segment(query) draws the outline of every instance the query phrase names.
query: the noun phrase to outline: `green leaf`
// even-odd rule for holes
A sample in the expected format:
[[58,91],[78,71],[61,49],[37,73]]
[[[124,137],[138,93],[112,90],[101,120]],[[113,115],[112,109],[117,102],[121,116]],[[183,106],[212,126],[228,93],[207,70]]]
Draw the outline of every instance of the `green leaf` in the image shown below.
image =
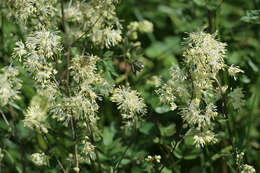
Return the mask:
[[6,150],[4,150],[8,159],[9,159],[12,164],[16,161],[15,160],[11,154]]
[[149,122],[147,122],[143,123],[143,124],[139,130],[141,131],[139,132],[143,132],[141,133],[148,135],[150,130],[154,127],[154,124]]
[[224,148],[218,153],[215,154],[210,158],[214,161],[218,159],[224,155],[222,154],[227,154],[228,153],[232,150],[232,146],[230,145]]
[[184,159],[186,160],[190,160],[198,158],[201,153],[201,149],[197,148],[193,147],[195,148],[192,148],[191,152],[190,150],[186,155],[185,153]]
[[110,57],[115,53],[111,51],[106,51],[104,54],[104,56],[105,58]]
[[162,136],[171,136],[176,133],[176,127],[175,129],[176,125],[175,124],[171,124],[165,127],[160,124],[159,125],[159,129],[161,133]]
[[254,72],[258,72],[259,68],[258,69],[257,65],[255,65],[253,61],[249,58],[248,63],[250,67],[251,67]]
[[109,145],[113,142],[113,138],[115,133],[113,132],[115,131],[113,131],[107,127],[104,128],[103,137],[103,141],[104,145],[108,146]]
[[255,24],[260,24],[260,10],[249,10],[246,12],[246,16],[243,16],[241,19],[242,21]]
[[164,168],[162,171],[162,173],[171,173],[173,172],[169,169],[165,167]]
[[16,169],[18,173],[22,173],[24,172],[20,169],[22,168],[19,168],[17,165],[16,168]]
[[200,6],[205,6],[206,4],[206,0],[193,0],[194,3]]
[[161,42],[156,42],[154,43],[149,47],[145,50],[145,55],[151,58],[159,58],[159,56],[161,56],[167,49],[167,47]]
[[42,135],[38,134],[37,135],[38,142],[40,146],[43,150],[46,150],[48,148],[46,143],[43,138]]

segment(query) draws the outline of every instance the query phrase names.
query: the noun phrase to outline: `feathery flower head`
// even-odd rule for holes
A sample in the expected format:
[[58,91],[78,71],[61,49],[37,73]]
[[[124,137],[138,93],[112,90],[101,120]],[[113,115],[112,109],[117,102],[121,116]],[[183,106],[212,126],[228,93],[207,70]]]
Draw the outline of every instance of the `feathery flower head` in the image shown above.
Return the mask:
[[137,116],[138,114],[140,115],[144,115],[146,112],[146,106],[143,99],[141,98],[139,93],[135,90],[131,90],[127,85],[127,87],[123,86],[119,86],[119,87],[113,90],[113,94],[111,98],[111,101],[117,103],[118,107],[118,108],[122,114],[122,117],[124,121],[126,127],[130,127],[134,125],[139,120],[141,120],[141,117]]
[[25,119],[23,121],[25,126],[31,129],[35,129],[36,130],[40,133],[48,133],[46,118],[47,119],[46,113],[39,105],[35,104],[35,105],[30,106],[27,110],[25,114]]
[[15,68],[11,66],[6,67],[2,68],[0,72],[3,72],[1,73],[0,74],[0,105],[3,106],[4,106],[10,102],[14,101],[15,100],[20,99],[19,93],[22,86],[22,81],[19,79],[17,77],[19,73],[18,69]]

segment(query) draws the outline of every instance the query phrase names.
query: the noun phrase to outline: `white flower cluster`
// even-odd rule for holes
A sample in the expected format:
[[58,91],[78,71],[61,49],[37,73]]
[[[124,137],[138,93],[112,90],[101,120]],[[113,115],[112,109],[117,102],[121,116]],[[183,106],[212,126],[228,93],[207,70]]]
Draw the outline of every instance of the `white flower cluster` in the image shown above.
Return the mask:
[[128,30],[133,31],[138,31],[142,33],[146,33],[153,32],[153,24],[147,20],[144,20],[139,22],[134,21],[136,22],[132,22],[127,26]]
[[[171,76],[169,80],[158,89],[156,91],[159,96],[161,102],[169,104],[171,110],[175,110],[178,107],[176,103],[180,104],[181,114],[184,121],[191,129],[194,136],[194,144],[198,147],[203,147],[207,144],[212,143],[216,143],[217,139],[213,131],[214,127],[213,120],[217,118],[218,115],[215,103],[219,98],[219,88],[225,93],[226,87],[218,86],[217,75],[220,70],[225,70],[227,66],[224,61],[226,50],[226,44],[216,40],[214,35],[209,34],[202,32],[190,33],[188,38],[184,39],[187,41],[188,49],[183,53],[184,61],[184,68],[182,69],[174,64],[170,71]],[[241,89],[235,89],[229,96],[231,99],[231,104],[236,108],[240,107],[244,102],[240,100],[243,96]],[[236,79],[236,72],[244,72],[237,67],[231,66],[228,70],[230,75]]]
[[0,78],[0,106],[4,106],[8,104],[8,103],[20,98],[19,94],[22,86],[21,82],[22,82],[21,80],[17,78],[17,77],[19,73],[18,69],[15,68],[11,66],[9,66],[1,69]]
[[146,20],[142,20],[144,21],[139,22],[139,24],[138,28],[140,32],[145,33],[153,32],[153,24],[150,22]]
[[[128,31],[126,35],[128,38],[128,35],[131,40],[137,40],[138,36],[138,32],[142,33],[146,33],[153,32],[153,24],[150,22],[146,20],[142,20],[144,21],[136,22],[138,21],[132,22],[127,26]],[[141,44],[138,40],[137,42],[134,42],[133,45],[137,47],[141,46]]]
[[74,32],[73,34],[76,39],[82,36],[82,35],[86,35],[94,44],[103,47],[109,48],[114,46],[121,42],[122,38],[121,34],[122,34],[119,20],[116,15],[116,4],[119,2],[116,0],[91,0],[87,2],[82,2],[70,3],[65,10],[67,17],[68,21],[71,22],[70,28],[73,28]]
[[240,152],[242,153],[238,153],[236,157],[237,161],[236,159],[236,162],[239,167],[241,173],[256,173],[255,169],[250,165],[246,164],[243,163],[244,153],[245,152]]
[[48,133],[46,118],[47,119],[46,111],[42,109],[39,105],[35,104],[33,105],[31,105],[27,110],[25,114],[25,119],[23,121],[25,126],[31,129],[38,131],[40,133]]
[[241,169],[242,169],[241,172],[242,173],[256,173],[255,169],[250,165],[244,164]]
[[47,166],[48,157],[44,154],[46,153],[40,152],[42,153],[35,153],[31,155],[31,158],[34,163],[38,166]]
[[214,133],[211,131],[210,130],[206,131],[205,130],[201,132],[199,131],[194,135],[193,140],[194,138],[194,143],[196,146],[196,147],[200,148],[198,147],[203,147],[208,144],[213,143],[213,144],[217,142],[217,140]]
[[134,125],[137,121],[141,120],[141,117],[136,115],[139,115],[137,114],[144,115],[146,112],[146,106],[143,99],[141,98],[139,93],[135,90],[131,90],[127,85],[127,87],[123,86],[119,86],[119,87],[113,90],[113,94],[111,98],[112,103],[113,102],[116,102],[118,106],[118,108],[121,112],[122,113],[122,117],[124,121],[126,127],[130,127]]
[[231,65],[228,69],[228,72],[230,76],[234,77],[235,81],[237,79],[236,74],[239,73],[244,73],[243,69],[242,71],[238,66]]
[[51,23],[45,23],[50,21],[50,18],[54,16],[56,12],[56,8],[53,6],[56,4],[57,0],[14,0],[16,1],[11,0],[8,0],[4,1],[6,6],[9,7],[8,10],[4,11],[8,17],[14,17],[19,23],[23,24],[27,22],[29,17],[30,17],[32,23],[38,26],[41,26],[43,21],[45,24],[51,25],[49,24]]
[[161,156],[160,155],[150,156],[151,155],[147,156],[148,157],[144,159],[149,162],[153,162],[160,163],[161,159]]
[[96,155],[95,154],[94,149],[95,151],[95,146],[93,145],[89,142],[89,139],[86,135],[84,141],[83,139],[81,143],[83,144],[83,148],[81,152],[81,155],[84,155],[85,160],[89,160],[89,156],[92,160],[95,160]]
[[150,80],[149,78],[146,83],[155,87],[159,87],[161,84],[161,79],[157,76],[152,76]]
[[97,103],[98,99],[102,97],[98,96],[100,88],[104,87],[108,89],[109,88],[108,84],[97,70],[97,66],[98,58],[97,56],[90,55],[88,56],[77,56],[73,57],[71,66],[70,68],[73,81],[75,83],[75,87],[71,92],[71,96],[62,96],[59,103],[55,102],[50,106],[50,112],[53,118],[57,119],[58,121],[62,121],[67,126],[71,117],[72,117],[76,120],[80,120],[87,121],[93,130],[93,133],[98,133],[99,130],[97,126],[97,122],[99,119],[97,113],[99,109],[99,105]]
[[212,104],[208,104],[205,109],[203,113],[201,109],[200,108],[200,100],[196,98],[192,100],[190,104],[185,108],[183,108],[182,113],[182,117],[185,122],[192,128],[193,128],[194,138],[194,144],[198,147],[203,147],[207,144],[212,143],[216,143],[217,139],[215,138],[215,134],[210,130],[213,129],[213,124],[212,120],[213,120],[217,117],[218,113],[217,114],[216,106]]
[[190,72],[192,75],[192,79],[196,88],[198,87],[201,89],[205,89],[212,88],[212,78],[216,76],[219,70],[223,69],[226,66],[224,62],[225,55],[226,49],[225,50],[226,44],[218,41],[210,34],[202,32],[197,32],[199,33],[190,33],[188,38],[185,39],[189,42],[188,44],[188,48],[183,54],[185,63],[189,66]]
[[200,105],[200,100],[196,98],[192,100],[188,107],[183,109],[182,112],[182,117],[186,123],[187,122],[190,125],[195,127],[197,130],[201,130],[210,128],[212,125],[212,120],[213,120],[217,117],[218,113],[217,114],[216,106],[212,104],[207,105],[205,109],[205,113],[201,112]]
[[172,111],[176,109],[177,107],[177,105],[175,103],[176,97],[178,97],[184,99],[188,97],[187,85],[185,81],[187,78],[185,74],[178,66],[174,65],[173,65],[170,70],[171,77],[170,80],[168,80],[166,84],[163,84],[160,88],[156,90],[156,92],[159,96],[160,101],[163,103],[165,103],[170,104],[170,108]]
[[13,56],[15,57],[19,57],[21,62],[21,60],[23,60],[25,68],[32,74],[33,74],[35,80],[44,87],[51,82],[49,81],[54,78],[54,76],[57,72],[53,66],[53,62],[49,60],[52,59],[54,55],[59,53],[62,49],[60,42],[61,37],[57,35],[57,33],[42,29],[42,30],[34,32],[27,37],[26,40],[25,44],[19,41],[16,44],[17,47],[14,50]]

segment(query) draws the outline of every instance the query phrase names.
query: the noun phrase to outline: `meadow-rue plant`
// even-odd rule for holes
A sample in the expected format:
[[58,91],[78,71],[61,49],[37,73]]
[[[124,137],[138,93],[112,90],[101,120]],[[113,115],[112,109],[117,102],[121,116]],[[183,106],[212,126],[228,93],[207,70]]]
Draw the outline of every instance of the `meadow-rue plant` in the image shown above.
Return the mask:
[[[223,72],[237,81],[240,73],[245,73],[238,66],[226,64],[227,44],[217,40],[217,34],[212,34],[202,31],[189,33],[183,44],[185,49],[179,63],[174,63],[168,71],[170,75],[165,82],[165,76],[161,78],[154,74],[145,83],[138,81],[139,75],[148,73],[144,69],[145,65],[149,65],[150,60],[146,58],[139,38],[148,35],[153,42],[154,24],[147,20],[139,17],[141,21],[134,21],[127,23],[119,19],[117,13],[119,4],[119,0],[91,0],[87,1],[43,0],[4,0],[1,4],[1,14],[21,28],[22,37],[15,40],[9,66],[1,67],[0,76],[0,113],[4,120],[8,130],[4,131],[5,145],[0,147],[0,163],[5,160],[3,150],[11,161],[13,155],[6,151],[6,145],[17,148],[13,143],[18,143],[22,152],[21,161],[23,165],[23,173],[36,170],[33,166],[26,168],[27,153],[23,153],[24,149],[22,138],[28,138],[27,145],[36,144],[40,149],[35,146],[31,147],[31,159],[35,165],[39,167],[39,171],[64,172],[106,172],[128,172],[129,165],[136,165],[149,172],[162,172],[166,166],[167,159],[171,157],[175,161],[174,166],[178,164],[177,159],[187,159],[181,152],[181,142],[189,143],[187,136],[192,138],[191,144],[196,152],[206,150],[201,155],[201,160],[209,148],[205,149],[209,145],[217,144],[223,142],[223,147],[229,143],[232,147],[233,162],[228,163],[231,168],[234,162],[239,173],[252,173],[256,170],[250,165],[244,164],[243,153],[239,153],[231,130],[228,106],[232,106],[234,112],[245,104],[243,89],[238,87],[233,89],[220,79]],[[153,109],[156,104],[160,105],[163,113],[173,114],[177,113],[182,122],[181,126],[177,128],[174,122],[169,121],[166,128],[159,118],[151,115],[159,109]],[[148,153],[142,149],[152,133],[161,133],[153,140],[148,142],[159,148],[153,153],[161,152],[156,155]],[[144,139],[141,146],[132,147],[136,141],[136,136],[141,134]],[[154,88],[157,95],[148,100],[153,93],[142,93],[147,89]],[[165,140],[172,140],[174,135],[181,139],[173,142],[169,145]],[[108,105],[113,108],[117,105],[117,109],[110,111],[104,105]],[[120,113],[121,117],[114,116],[113,123],[109,116]],[[223,128],[227,129],[228,137],[222,132]],[[139,82],[145,86],[135,87]],[[221,157],[226,160],[226,156],[222,153]],[[20,162],[16,169],[20,171]],[[177,131],[184,134],[175,135]],[[26,129],[20,133],[19,129]]]
[[[169,104],[172,111],[179,107],[175,102],[178,101],[180,105],[180,113],[185,123],[190,126],[194,135],[194,144],[198,147],[203,147],[210,143],[216,143],[217,139],[215,133],[213,132],[214,128],[214,120],[219,118],[217,106],[215,105],[219,98],[219,91],[224,95],[223,90],[219,83],[217,77],[220,70],[225,70],[228,66],[224,60],[226,57],[226,44],[222,43],[215,39],[215,36],[201,31],[196,33],[190,33],[189,36],[184,40],[188,47],[183,54],[183,66],[182,70],[179,66],[175,65],[170,69],[171,78],[156,91],[159,95],[161,101]],[[230,66],[228,71],[233,71],[233,73],[228,72],[233,78],[236,72],[242,72],[242,70],[238,70],[237,66],[235,71],[233,66]],[[236,104],[234,108],[239,108]],[[234,97],[232,93],[230,97]]]
[[111,100],[112,102],[116,102],[120,111],[125,124],[126,129],[127,128],[135,126],[138,121],[142,120],[142,114],[143,116],[146,112],[146,106],[143,99],[141,98],[139,93],[135,90],[131,90],[128,86],[120,86],[119,88],[115,88],[113,91],[113,96],[112,94]]

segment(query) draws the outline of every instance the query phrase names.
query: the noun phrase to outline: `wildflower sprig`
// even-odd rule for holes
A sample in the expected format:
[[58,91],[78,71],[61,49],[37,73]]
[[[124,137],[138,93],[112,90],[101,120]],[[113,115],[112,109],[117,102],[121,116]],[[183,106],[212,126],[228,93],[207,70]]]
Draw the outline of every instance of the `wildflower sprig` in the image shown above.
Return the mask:
[[[174,64],[170,71],[171,73],[170,80],[169,80],[155,91],[159,94],[160,101],[170,105],[171,110],[175,110],[178,106],[175,102],[178,102],[181,115],[184,121],[192,129],[192,133],[194,136],[194,144],[198,147],[203,147],[208,144],[217,142],[216,134],[214,132],[214,120],[219,118],[216,103],[219,98],[219,87],[221,87],[221,93],[224,94],[224,89],[220,86],[215,87],[217,82],[218,86],[219,84],[218,80],[216,79],[220,70],[226,70],[228,66],[225,62],[226,54],[226,44],[222,43],[215,39],[215,36],[204,32],[199,32],[195,33],[190,33],[187,39],[185,39],[187,47],[183,54],[183,69]],[[230,66],[228,71],[230,75],[234,77],[236,73],[243,71],[237,67]],[[236,89],[234,94],[230,93],[231,97],[242,98],[241,90]],[[235,108],[237,108],[238,104],[234,104]]]
[[0,106],[4,106],[8,104],[8,103],[12,103],[15,100],[20,99],[20,90],[22,86],[22,82],[21,79],[18,78],[19,72],[17,68],[11,66],[7,66],[3,68],[2,68],[0,72]]
[[111,101],[117,103],[118,107],[118,108],[121,112],[121,114],[125,124],[125,127],[133,127],[138,121],[142,119],[142,114],[143,116],[146,112],[146,106],[143,99],[141,98],[139,93],[135,90],[131,90],[128,86],[118,86],[120,87],[114,89],[113,92],[113,94],[111,98]]

